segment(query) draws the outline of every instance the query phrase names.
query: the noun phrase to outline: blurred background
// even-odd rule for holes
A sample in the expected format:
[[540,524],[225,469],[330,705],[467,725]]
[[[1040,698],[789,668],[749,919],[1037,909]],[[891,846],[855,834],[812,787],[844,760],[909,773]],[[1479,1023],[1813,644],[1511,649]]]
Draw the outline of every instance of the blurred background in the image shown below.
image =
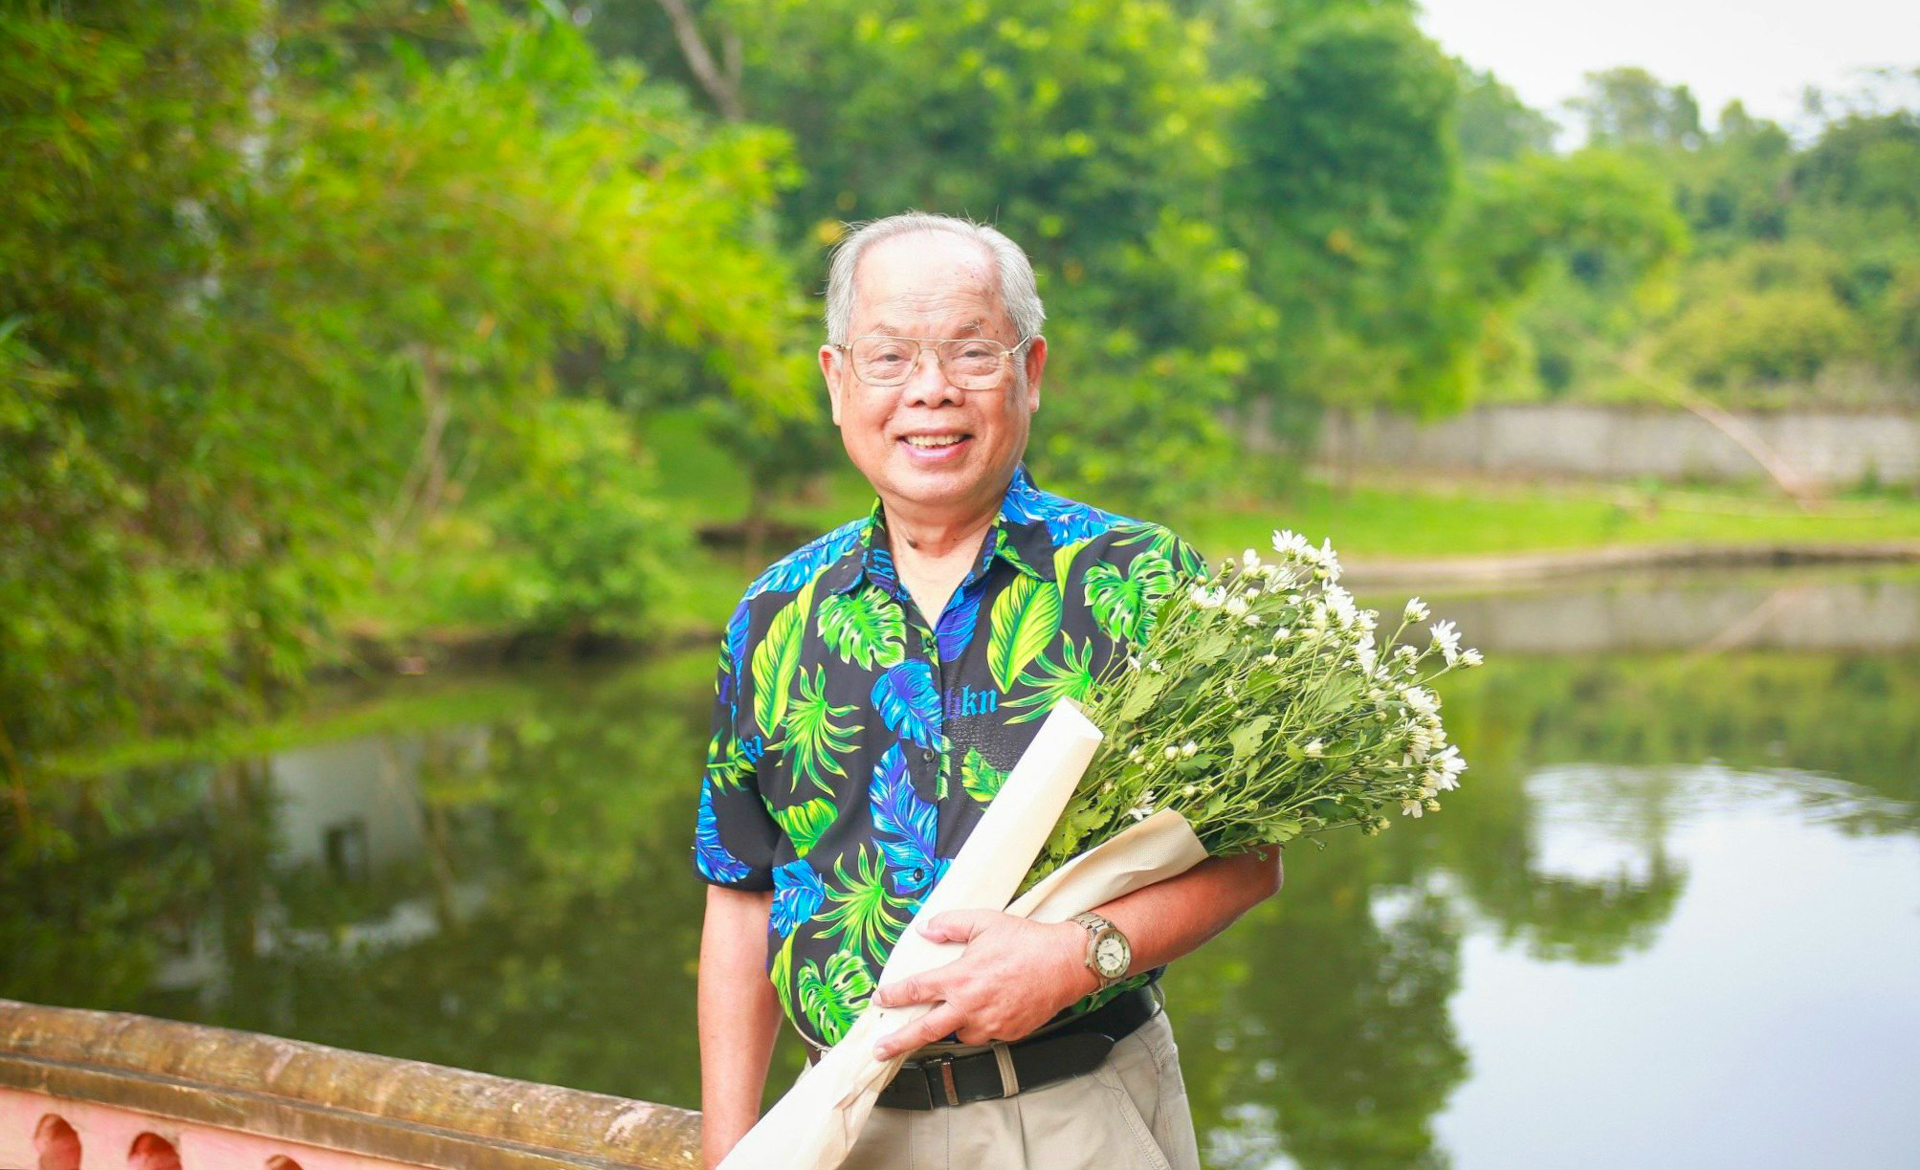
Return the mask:
[[0,18],[0,996],[201,1021],[697,1107],[692,975],[702,892],[687,861],[717,636],[747,579],[784,550],[865,510],[871,494],[838,449],[814,365],[824,253],[848,222],[917,207],[994,221],[1034,256],[1054,351],[1028,462],[1042,486],[1172,524],[1217,559],[1287,527],[1334,540],[1365,603],[1392,610],[1418,591],[1490,658],[1442,691],[1470,772],[1440,817],[1289,854],[1286,891],[1168,975],[1202,1145],[1210,1167],[1911,1166],[1920,1154],[1920,664],[1920,16],[1907,4],[1530,6],[1342,0],[630,0],[577,5],[373,0],[11,1]]

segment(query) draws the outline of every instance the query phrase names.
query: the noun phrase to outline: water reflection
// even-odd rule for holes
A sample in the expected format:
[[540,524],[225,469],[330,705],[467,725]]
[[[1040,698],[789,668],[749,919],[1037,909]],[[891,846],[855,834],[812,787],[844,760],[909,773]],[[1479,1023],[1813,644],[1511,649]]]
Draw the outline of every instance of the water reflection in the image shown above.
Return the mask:
[[[1366,843],[1352,838],[1290,851],[1286,890],[1169,974],[1168,986],[1197,1122],[1213,1167],[1678,1164],[1684,1134],[1649,1152],[1643,1136],[1673,1127],[1673,1098],[1775,1138],[1817,1123],[1847,1165],[1883,1165],[1885,1123],[1866,1103],[1920,1091],[1905,1056],[1920,1037],[1909,988],[1920,978],[1919,905],[1920,669],[1910,653],[1700,648],[1728,640],[1694,627],[1667,650],[1503,654],[1447,691],[1448,718],[1473,770],[1444,813]],[[211,762],[143,766],[64,783],[5,821],[8,860],[0,876],[0,995],[217,1023],[678,1104],[698,1101],[692,974],[702,893],[686,863],[693,785],[704,738],[707,652],[595,674],[564,672],[428,690],[414,686],[352,712],[335,732],[288,732],[272,751]],[[1702,1085],[1748,1076],[1753,1051],[1818,1061],[1828,1089],[1772,1100],[1716,1100]],[[1871,615],[1906,612],[1879,579],[1839,582],[1841,606],[1867,587],[1881,600],[1854,614],[1875,646]],[[1606,1127],[1562,1117],[1598,1084],[1613,1085]],[[1752,1013],[1790,1007],[1795,1041],[1768,1048]],[[1492,598],[1466,628],[1535,629]],[[1725,959],[1795,948],[1805,959],[1754,972]],[[1752,883],[1789,873],[1820,893],[1789,883],[1756,907]],[[1633,1036],[1674,1062],[1655,1065],[1608,1036]],[[1714,585],[1772,597],[1777,582]],[[1687,992],[1701,977],[1724,981],[1716,996]],[[1898,618],[1884,637],[1918,644]],[[1867,1011],[1882,1034],[1857,1034]]]

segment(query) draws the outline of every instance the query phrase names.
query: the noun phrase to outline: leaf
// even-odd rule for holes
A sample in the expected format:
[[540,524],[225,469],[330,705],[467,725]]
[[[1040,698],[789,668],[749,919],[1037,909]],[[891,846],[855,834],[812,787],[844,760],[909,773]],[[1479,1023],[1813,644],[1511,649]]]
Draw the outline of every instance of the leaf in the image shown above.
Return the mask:
[[933,747],[939,737],[940,715],[938,694],[933,683],[931,667],[924,660],[909,660],[890,669],[876,680],[870,695],[872,703],[880,712],[887,727],[901,737],[923,747]]
[[1093,680],[1091,672],[1092,644],[1090,640],[1081,644],[1078,651],[1069,635],[1062,643],[1063,662],[1056,663],[1044,654],[1035,660],[1033,668],[1023,673],[1017,681],[1031,689],[1030,693],[1009,701],[1006,706],[1012,709],[1023,709],[1022,713],[1009,718],[1008,723],[1028,722],[1043,717],[1064,698],[1084,703],[1092,690]]
[[769,910],[769,925],[783,937],[791,935],[799,925],[810,920],[818,910],[825,896],[825,889],[821,875],[805,860],[797,859],[776,868],[773,872],[775,891]]
[[972,641],[977,621],[979,605],[983,590],[977,587],[961,591],[961,600],[947,609],[939,618],[938,651],[942,663],[957,660]]
[[798,857],[805,857],[835,821],[836,809],[833,801],[823,798],[816,798],[797,805],[772,810],[772,816],[793,843]]
[[982,804],[990,803],[1003,785],[1010,771],[993,767],[983,754],[976,748],[969,747],[962,765],[962,785],[970,797]]
[[1326,714],[1335,714],[1350,706],[1359,696],[1361,684],[1360,680],[1349,674],[1342,673],[1328,679],[1322,690],[1321,709]]
[[1156,699],[1167,686],[1168,676],[1161,672],[1142,671],[1136,673],[1127,698],[1120,708],[1117,717],[1118,721],[1125,723],[1137,720],[1147,714]]
[[1078,553],[1091,542],[1083,539],[1060,545],[1055,551],[1053,559],[1056,586],[1063,594],[1071,577],[1071,564]]
[[1059,591],[1052,585],[1021,574],[996,599],[991,609],[988,655],[989,668],[1003,692],[1010,691],[1021,672],[1050,642],[1059,629],[1062,611]]
[[1144,642],[1151,629],[1160,601],[1171,591],[1173,584],[1173,566],[1157,551],[1150,548],[1135,555],[1123,576],[1115,566],[1103,562],[1090,567],[1085,576],[1085,599],[1098,622],[1115,640],[1128,645],[1138,645]]
[[1202,664],[1212,663],[1222,657],[1231,646],[1231,640],[1223,633],[1214,630],[1199,638],[1193,645],[1192,655],[1195,662]]
[[845,778],[846,774],[838,759],[855,751],[854,736],[862,730],[860,724],[842,728],[833,721],[853,711],[853,705],[831,705],[825,700],[825,666],[817,666],[810,678],[804,670],[799,672],[798,697],[789,704],[782,746],[787,754],[796,788],[799,779],[804,777],[822,791],[831,794],[832,785],[822,778],[822,770]]
[[852,593],[830,595],[822,601],[818,611],[817,627],[823,642],[845,662],[856,663],[864,669],[889,668],[904,659],[906,630],[904,616],[881,589],[868,585]]
[[775,739],[788,702],[794,674],[798,668],[815,581],[809,580],[794,598],[775,615],[765,636],[754,650],[752,664],[755,716],[759,728],[769,741]]
[[1233,749],[1232,765],[1237,766],[1243,763],[1256,752],[1262,738],[1273,720],[1271,716],[1260,715],[1228,733],[1228,740]]

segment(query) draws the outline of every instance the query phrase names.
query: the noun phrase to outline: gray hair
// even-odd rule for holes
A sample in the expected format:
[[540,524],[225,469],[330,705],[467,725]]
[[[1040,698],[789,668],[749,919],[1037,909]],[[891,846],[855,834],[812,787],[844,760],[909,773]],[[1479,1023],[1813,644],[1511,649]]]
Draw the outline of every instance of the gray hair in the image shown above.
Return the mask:
[[1019,245],[992,226],[957,217],[919,212],[909,212],[858,224],[847,224],[848,231],[832,251],[825,305],[825,322],[829,344],[847,344],[854,303],[854,277],[865,249],[888,238],[920,232],[944,232],[980,243],[994,261],[1002,303],[1021,339],[1039,334],[1045,319],[1031,263]]

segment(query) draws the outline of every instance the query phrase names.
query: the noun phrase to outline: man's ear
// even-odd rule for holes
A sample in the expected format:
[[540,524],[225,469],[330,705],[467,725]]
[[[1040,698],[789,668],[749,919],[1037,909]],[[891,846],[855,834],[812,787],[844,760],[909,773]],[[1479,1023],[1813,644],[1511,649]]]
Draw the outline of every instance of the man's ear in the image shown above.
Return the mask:
[[833,345],[822,345],[819,350],[818,360],[829,394],[832,422],[837,426],[841,425],[841,365],[845,358],[844,352]]
[[1030,413],[1039,410],[1042,377],[1048,356],[1047,342],[1043,336],[1036,335],[1028,344],[1023,362],[1029,400]]

